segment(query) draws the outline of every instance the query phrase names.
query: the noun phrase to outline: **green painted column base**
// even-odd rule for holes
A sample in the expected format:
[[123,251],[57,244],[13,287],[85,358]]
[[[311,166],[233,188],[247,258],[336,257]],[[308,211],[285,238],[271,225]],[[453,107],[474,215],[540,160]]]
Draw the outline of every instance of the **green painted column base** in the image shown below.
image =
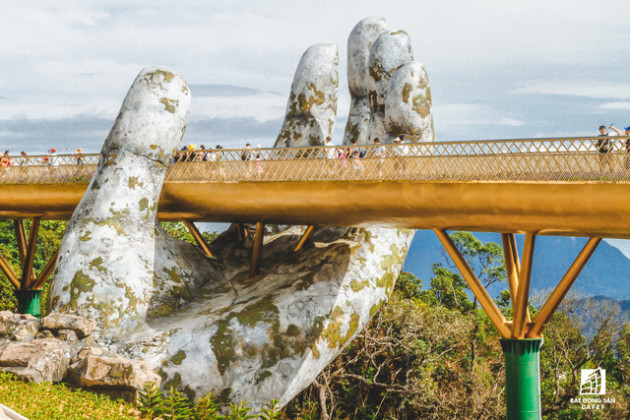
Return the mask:
[[541,420],[541,401],[539,352],[543,339],[501,339],[501,345],[504,353],[506,370],[506,388],[507,420]]
[[18,303],[18,312],[22,314],[29,314],[39,318],[41,317],[41,313],[40,308],[42,289],[19,289],[15,291]]

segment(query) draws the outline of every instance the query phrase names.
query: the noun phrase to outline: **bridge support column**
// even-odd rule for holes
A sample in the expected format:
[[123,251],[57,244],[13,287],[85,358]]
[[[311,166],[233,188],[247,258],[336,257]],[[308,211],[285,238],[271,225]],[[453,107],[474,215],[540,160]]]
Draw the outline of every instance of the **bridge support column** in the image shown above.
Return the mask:
[[506,378],[506,388],[507,420],[541,420],[541,397],[539,352],[543,341],[541,338],[535,339],[509,339],[501,338],[501,344],[505,358]]
[[249,278],[255,277],[259,274],[260,270],[260,264],[263,246],[265,223],[256,222],[256,229],[254,235],[254,242],[252,252],[249,274]]
[[40,309],[42,289],[15,289],[16,296],[18,303],[18,312],[22,314],[29,314],[39,318],[41,317],[41,313]]

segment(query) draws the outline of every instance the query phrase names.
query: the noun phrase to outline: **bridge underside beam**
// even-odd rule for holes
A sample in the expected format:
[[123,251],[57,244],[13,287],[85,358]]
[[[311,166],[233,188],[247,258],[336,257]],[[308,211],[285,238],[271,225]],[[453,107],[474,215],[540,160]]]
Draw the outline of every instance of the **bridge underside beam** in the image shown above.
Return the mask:
[[43,287],[48,278],[56,267],[56,263],[59,252],[59,247],[53,255],[52,255],[44,268],[37,277],[32,279],[30,283],[27,287],[29,289],[39,289]]
[[297,252],[301,250],[305,244],[309,241],[317,227],[316,225],[309,225],[302,236],[300,240],[294,249],[293,252]]
[[435,233],[457,267],[473,293],[499,333],[504,338],[510,337],[510,331],[506,323],[505,318],[470,267],[449,236],[444,230],[434,229]]
[[13,269],[10,265],[0,253],[0,268],[7,278],[16,289],[20,289],[20,282],[17,275]]
[[183,222],[199,246],[206,256],[213,258],[216,258],[211,251],[208,244],[203,236],[194,223],[194,222],[186,220]]
[[542,330],[556,310],[572,285],[598,246],[602,239],[600,238],[590,238],[554,290],[538,314],[533,324],[527,333],[527,338],[536,338],[540,337]]
[[506,320],[453,242],[445,230],[435,229],[436,235],[452,259],[463,277],[502,338],[517,339],[536,339],[541,337],[543,329],[560,304],[601,241],[601,238],[590,238],[554,290],[533,321],[530,321],[528,309],[534,249],[536,233],[526,233],[523,254],[523,261],[520,265],[513,233],[502,233],[506,269],[513,310],[513,318],[510,322]]

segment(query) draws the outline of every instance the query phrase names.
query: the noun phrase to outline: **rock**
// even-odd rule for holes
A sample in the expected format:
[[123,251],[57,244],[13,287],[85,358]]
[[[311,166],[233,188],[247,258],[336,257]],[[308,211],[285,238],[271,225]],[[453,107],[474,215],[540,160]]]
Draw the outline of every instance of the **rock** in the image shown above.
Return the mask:
[[16,314],[9,311],[2,311],[0,314],[0,338],[18,341],[26,341],[34,339],[38,332],[41,325],[40,320],[31,315],[25,314]]
[[402,65],[397,69],[390,79],[387,90],[387,96],[385,104],[385,127],[388,134],[387,140],[391,143],[394,138],[403,135],[411,142],[434,142],[431,93],[427,74],[423,65],[417,62],[410,62]]
[[145,362],[129,360],[101,348],[93,347],[88,347],[81,350],[74,359],[68,373],[68,381],[76,385],[91,388],[96,387],[100,389],[106,388],[136,391],[142,390],[150,381],[159,386],[161,382],[161,377],[153,372],[149,364]]
[[317,44],[310,47],[302,56],[295,73],[287,106],[285,119],[274,147],[314,146],[323,145],[326,137],[331,136],[333,132],[337,108],[338,86],[338,54],[337,47],[332,44]]
[[73,344],[78,343],[79,339],[76,332],[74,330],[68,329],[62,329],[58,331],[58,333],[57,337],[62,340],[69,344]]
[[409,37],[405,31],[399,30],[392,30],[381,34],[372,45],[369,58],[369,69],[370,77],[368,98],[371,112],[369,126],[369,143],[372,144],[374,138],[378,138],[383,142],[386,137],[385,120],[385,103],[387,95],[387,89],[390,78],[397,68],[403,64],[414,60],[414,56]]
[[353,29],[348,39],[348,81],[351,98],[351,103],[347,122],[344,133],[343,144],[349,145],[354,138],[359,145],[368,143],[368,128],[370,117],[370,109],[368,99],[370,84],[369,64],[370,50],[375,40],[383,33],[388,30],[389,25],[386,19],[379,17],[369,17],[359,22]]
[[42,330],[37,333],[36,338],[50,338],[54,337],[54,334],[49,330]]
[[95,320],[75,315],[54,313],[41,319],[42,328],[55,332],[59,332],[62,330],[73,330],[78,338],[83,338],[89,335],[96,330],[97,324]]
[[66,373],[73,351],[67,343],[55,338],[44,338],[21,343],[10,343],[4,348],[0,354],[0,368],[1,370],[13,373],[25,381],[42,382],[58,382],[62,380]]

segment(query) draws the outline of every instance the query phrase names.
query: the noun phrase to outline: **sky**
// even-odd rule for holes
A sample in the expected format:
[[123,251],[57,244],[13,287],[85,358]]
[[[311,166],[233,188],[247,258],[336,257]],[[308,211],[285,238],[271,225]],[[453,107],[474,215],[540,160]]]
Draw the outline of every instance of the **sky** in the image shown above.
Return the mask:
[[[226,1],[18,1],[0,0],[0,149],[35,154],[55,146],[61,152],[81,146],[87,152],[99,151],[130,85],[143,67],[163,64],[181,73],[191,87],[192,103],[185,143],[241,147],[247,142],[271,147],[281,126],[294,71],[303,52],[314,43],[333,42],[339,47],[340,86],[335,139],[340,142],[350,102],[346,74],[347,37],[356,23],[367,16],[387,17],[392,29],[404,29],[410,36],[416,59],[427,67],[432,94],[436,141],[597,135],[597,126],[614,123],[619,129],[630,124],[630,59],[628,53],[630,1],[543,0],[411,1]],[[630,256],[628,241],[612,241]]]

